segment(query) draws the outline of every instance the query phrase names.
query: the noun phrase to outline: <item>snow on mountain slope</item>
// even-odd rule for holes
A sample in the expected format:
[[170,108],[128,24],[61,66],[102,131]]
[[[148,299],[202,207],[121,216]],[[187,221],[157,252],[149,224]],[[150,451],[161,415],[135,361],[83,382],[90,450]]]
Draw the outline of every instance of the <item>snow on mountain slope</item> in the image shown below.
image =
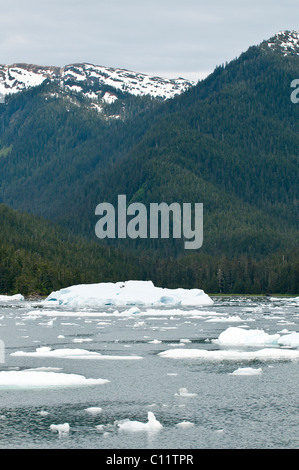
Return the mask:
[[[108,86],[120,91],[127,92],[136,96],[150,95],[156,98],[165,99],[171,98],[175,95],[184,91],[195,83],[182,78],[174,79],[170,79],[151,76],[122,69],[84,64],[72,64],[61,68],[57,67],[39,66],[27,64],[0,65],[0,94],[5,95],[18,92],[41,84],[44,80],[48,79],[57,81],[66,90],[81,93],[88,98],[95,99],[103,93],[99,90],[103,86]],[[105,93],[105,102],[112,103],[117,97],[112,93]]]
[[280,31],[273,37],[266,42],[269,48],[273,50],[281,51],[284,56],[289,55],[299,55],[299,31]]

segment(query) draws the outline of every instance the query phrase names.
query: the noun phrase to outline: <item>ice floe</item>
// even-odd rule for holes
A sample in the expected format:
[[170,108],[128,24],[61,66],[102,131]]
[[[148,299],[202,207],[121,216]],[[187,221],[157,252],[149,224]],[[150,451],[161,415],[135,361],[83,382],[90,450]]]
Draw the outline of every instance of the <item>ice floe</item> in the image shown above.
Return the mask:
[[245,376],[260,375],[262,372],[262,368],[258,368],[244,367],[243,368],[239,368],[234,371],[231,373],[229,374],[232,375]]
[[69,359],[87,359],[110,360],[138,360],[142,359],[142,356],[131,355],[127,356],[122,356],[102,355],[101,353],[78,348],[76,349],[68,348],[56,349],[52,349],[49,347],[40,347],[33,351],[29,352],[21,351],[17,351],[11,354],[11,356],[36,357],[62,358]]
[[247,330],[237,327],[229,327],[219,335],[218,339],[211,341],[221,346],[232,347],[248,347],[267,346],[278,347],[280,346],[292,348],[299,348],[299,332],[291,332],[282,335],[278,333],[270,335],[261,329],[251,329]]
[[150,281],[132,281],[112,283],[86,284],[71,286],[52,293],[41,303],[44,306],[62,305],[74,308],[91,307],[100,307],[109,305],[122,306],[192,306],[213,305],[212,299],[201,289],[185,289],[181,288],[175,289],[170,289],[157,287]]
[[188,392],[188,389],[186,388],[180,388],[179,391],[179,393],[175,393],[175,396],[186,397],[194,397],[198,395],[196,393],[192,393]]
[[40,371],[28,370],[24,370],[20,371],[0,371],[0,389],[7,388],[45,388],[52,387],[94,385],[104,384],[109,382],[110,380],[98,378],[100,379],[87,378],[82,375]]
[[85,409],[86,412],[92,415],[97,415],[102,413],[102,408],[100,407],[89,407]]
[[16,294],[11,296],[7,295],[0,295],[0,302],[7,302],[22,301],[24,300],[24,296],[20,294]]
[[273,361],[277,360],[280,361],[288,361],[292,360],[297,361],[299,360],[299,350],[276,348],[266,348],[255,351],[241,350],[215,350],[193,349],[178,349],[168,350],[158,353],[159,357],[173,359],[196,359],[206,361]]
[[183,421],[181,422],[176,424],[176,427],[185,429],[188,428],[195,426],[193,425],[195,424],[189,421]]
[[282,346],[293,348],[299,348],[299,333],[297,332],[292,332],[294,333],[289,333],[282,336],[278,339],[278,343],[281,347]]
[[270,335],[262,330],[256,329],[245,330],[245,329],[238,327],[229,327],[223,332],[219,335],[218,339],[213,341],[214,342],[222,346],[258,346],[277,345],[277,342],[280,337],[279,334]]

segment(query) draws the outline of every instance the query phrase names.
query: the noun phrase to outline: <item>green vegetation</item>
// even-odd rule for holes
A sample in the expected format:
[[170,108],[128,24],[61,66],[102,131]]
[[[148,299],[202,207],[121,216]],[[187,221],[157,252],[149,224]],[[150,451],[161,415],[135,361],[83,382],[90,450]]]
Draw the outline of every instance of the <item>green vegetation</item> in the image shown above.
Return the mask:
[[12,145],[8,146],[10,147],[6,147],[0,148],[0,158],[3,157],[3,158],[7,157],[9,153],[10,153],[12,149]]

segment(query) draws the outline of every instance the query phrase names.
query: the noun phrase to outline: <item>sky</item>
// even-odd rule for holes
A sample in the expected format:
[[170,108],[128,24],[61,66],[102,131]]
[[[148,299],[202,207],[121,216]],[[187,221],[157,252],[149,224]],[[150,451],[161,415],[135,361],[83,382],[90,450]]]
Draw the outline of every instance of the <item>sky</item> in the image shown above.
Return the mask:
[[11,2],[0,0],[0,64],[10,64],[23,62],[40,65],[51,65],[62,66],[73,63],[87,62],[97,65],[126,69],[151,75],[172,78],[182,77],[196,82],[211,73],[215,67],[235,58],[245,51],[252,45],[257,45],[282,30],[299,30],[299,0],[103,0],[15,0]]

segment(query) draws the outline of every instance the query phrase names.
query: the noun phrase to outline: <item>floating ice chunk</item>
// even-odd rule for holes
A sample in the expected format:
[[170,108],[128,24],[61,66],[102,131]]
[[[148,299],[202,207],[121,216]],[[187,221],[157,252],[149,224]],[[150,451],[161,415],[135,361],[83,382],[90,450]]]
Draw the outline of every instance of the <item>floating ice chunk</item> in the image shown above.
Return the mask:
[[249,367],[245,368],[239,368],[237,369],[229,375],[247,376],[258,375],[260,375],[262,372],[262,368],[257,368],[257,369]]
[[44,417],[44,416],[48,416],[49,414],[50,413],[44,410],[41,410],[39,413],[40,415]]
[[69,423],[65,423],[63,424],[51,424],[50,426],[50,430],[53,431],[57,431],[59,436],[60,437],[69,433],[70,428]]
[[297,297],[270,297],[270,299],[268,300],[275,301],[280,301],[295,302],[299,302],[299,296]]
[[31,352],[17,351],[11,354],[11,356],[36,357],[50,357],[72,359],[81,359],[110,360],[139,360],[143,358],[140,356],[115,356],[103,355],[100,353],[83,349],[76,349],[66,348],[53,350],[49,347],[41,347]]
[[103,379],[88,379],[81,375],[39,371],[24,370],[22,371],[0,371],[0,388],[32,388],[65,387],[72,386],[95,385],[104,384],[110,381],[109,380]]
[[229,327],[223,332],[219,335],[218,340],[212,341],[222,346],[239,346],[244,347],[261,346],[272,345],[277,346],[278,339],[281,338],[279,334],[270,335],[262,330],[256,329],[245,330],[239,327]]
[[52,319],[47,322],[43,323],[39,323],[40,326],[44,326],[53,327],[54,323],[54,321],[57,319],[55,318]]
[[138,432],[142,431],[151,432],[159,431],[163,427],[152,412],[148,412],[148,422],[146,423],[141,422],[137,421],[133,421],[127,420],[116,422],[118,430],[120,431],[133,432]]
[[75,338],[71,341],[75,343],[91,342],[93,340],[90,338]]
[[11,296],[7,295],[0,295],[0,302],[5,302],[18,301],[22,301],[24,300],[24,296],[20,294],[16,294]]
[[58,372],[62,370],[62,368],[56,367],[37,367],[39,368],[34,368],[26,369],[26,371],[39,371],[54,372]]
[[41,303],[44,306],[58,305],[76,307],[95,307],[108,305],[121,306],[173,306],[177,305],[182,306],[190,306],[213,305],[212,299],[201,289],[170,289],[157,287],[150,281],[135,281],[131,281],[112,283],[86,284],[71,286],[52,293]]
[[104,432],[105,426],[106,425],[102,424],[100,425],[96,425],[95,428],[100,432]]
[[293,348],[299,348],[299,334],[298,332],[294,332],[282,336],[279,338],[278,343],[281,346]]
[[185,349],[178,349],[163,351],[157,355],[163,358],[178,359],[188,360],[189,359],[196,359],[206,361],[254,361],[258,360],[263,361],[270,361],[274,360],[283,361],[299,361],[299,350],[292,350],[277,348],[265,348],[256,351],[222,350]]
[[175,393],[175,396],[186,397],[193,397],[197,396],[197,393],[192,393],[188,392],[188,389],[186,388],[180,388],[179,390],[179,394]]
[[248,319],[242,319],[238,316],[230,316],[226,317],[217,317],[206,320],[206,322],[210,322],[214,323],[217,322],[226,323],[224,322],[232,323],[236,322],[237,323],[248,321]]
[[137,307],[131,307],[131,308],[122,312],[123,315],[129,315],[127,316],[139,314],[141,312],[139,308]]
[[133,328],[136,328],[143,327],[147,324],[143,321],[138,321],[140,322],[136,322],[133,326]]
[[162,341],[155,339],[151,341],[148,341],[149,344],[161,344],[162,342]]
[[102,408],[100,407],[88,407],[90,408],[86,408],[85,411],[90,414],[95,415],[100,414],[102,412]]
[[181,422],[176,424],[176,427],[183,428],[183,429],[193,427],[194,425],[195,424],[189,421],[183,421]]

